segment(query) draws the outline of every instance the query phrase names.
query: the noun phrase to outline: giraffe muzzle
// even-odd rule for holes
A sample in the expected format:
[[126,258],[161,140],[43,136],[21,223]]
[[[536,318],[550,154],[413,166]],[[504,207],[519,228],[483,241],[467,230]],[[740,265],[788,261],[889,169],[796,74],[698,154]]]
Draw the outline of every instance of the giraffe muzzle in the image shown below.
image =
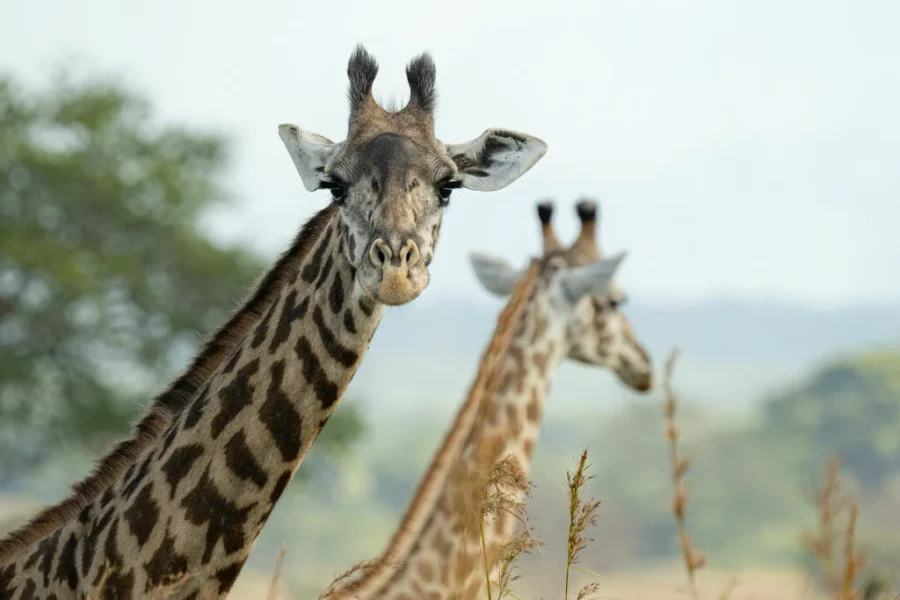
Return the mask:
[[653,388],[654,383],[652,374],[649,374],[644,377],[642,377],[637,381],[633,385],[634,389],[640,392],[644,392],[645,393],[649,391]]
[[368,260],[374,271],[375,277],[370,285],[363,284],[378,301],[390,305],[400,305],[413,301],[428,285],[428,273],[427,268],[421,258],[419,247],[414,239],[408,238],[391,242],[380,236],[371,243],[368,253]]
[[652,390],[654,386],[654,379],[652,370],[649,364],[644,368],[636,369],[627,363],[621,363],[619,367],[613,369],[620,382],[626,386],[640,393],[646,393]]

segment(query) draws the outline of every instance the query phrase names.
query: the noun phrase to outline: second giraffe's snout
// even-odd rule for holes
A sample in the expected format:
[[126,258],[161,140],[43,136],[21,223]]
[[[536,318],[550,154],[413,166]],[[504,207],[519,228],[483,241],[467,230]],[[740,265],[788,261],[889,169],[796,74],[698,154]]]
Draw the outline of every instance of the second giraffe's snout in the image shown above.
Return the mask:
[[619,364],[612,369],[622,383],[637,392],[646,393],[652,390],[655,384],[652,368],[652,361],[648,353],[638,343],[629,329],[630,343],[625,345],[631,352],[624,350],[620,355]]
[[654,382],[652,374],[643,377],[634,385],[634,389],[640,392],[648,392],[653,389]]

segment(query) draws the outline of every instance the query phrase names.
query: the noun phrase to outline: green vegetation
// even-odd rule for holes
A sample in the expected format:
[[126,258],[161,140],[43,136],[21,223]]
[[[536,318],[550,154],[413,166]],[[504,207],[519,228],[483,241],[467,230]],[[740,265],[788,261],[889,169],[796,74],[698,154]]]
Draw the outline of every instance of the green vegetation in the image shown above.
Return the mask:
[[[231,194],[219,184],[227,165],[228,145],[221,135],[156,124],[147,101],[111,81],[74,82],[59,76],[44,90],[27,89],[13,79],[0,75],[0,382],[0,472],[6,481],[47,462],[48,458],[81,449],[89,456],[102,452],[111,438],[124,435],[143,404],[185,365],[204,335],[218,326],[265,267],[265,262],[241,249],[216,246],[207,236],[202,223],[208,210],[225,206]],[[350,410],[341,410],[329,424],[318,450],[343,448],[360,433],[360,419]]]
[[867,353],[828,365],[810,379],[795,388],[774,396],[765,403],[764,428],[769,436],[791,452],[794,464],[806,475],[816,472],[832,454],[839,454],[845,467],[868,492],[880,489],[897,473],[900,460],[900,353],[888,351]]

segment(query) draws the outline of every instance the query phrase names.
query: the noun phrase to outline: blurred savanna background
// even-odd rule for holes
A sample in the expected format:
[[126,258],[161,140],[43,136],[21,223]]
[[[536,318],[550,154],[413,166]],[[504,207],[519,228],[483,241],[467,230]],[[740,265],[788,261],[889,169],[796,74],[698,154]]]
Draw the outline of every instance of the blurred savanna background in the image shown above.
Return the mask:
[[[859,581],[881,581],[885,591],[900,584],[900,202],[900,78],[900,4],[890,0],[746,2],[613,1],[424,3],[265,0],[248,5],[196,0],[124,3],[113,0],[6,0],[0,4],[0,533],[20,523],[42,505],[58,500],[179,370],[306,220],[329,200],[328,192],[306,193],[276,133],[277,124],[289,121],[338,141],[346,135],[346,61],[356,43],[363,42],[381,63],[376,97],[406,99],[404,64],[423,49],[433,53],[439,76],[438,137],[449,142],[467,141],[493,125],[525,131],[546,139],[551,149],[532,171],[497,194],[459,191],[446,214],[430,287],[414,303],[388,312],[348,393],[265,527],[232,598],[263,598],[280,548],[286,548],[280,583],[284,598],[315,598],[339,570],[381,551],[470,383],[502,303],[478,287],[466,255],[488,250],[521,265],[540,248],[534,201],[555,198],[557,231],[568,240],[578,231],[573,203],[584,194],[601,203],[600,243],[606,251],[629,250],[618,281],[630,299],[624,309],[660,370],[670,347],[682,350],[676,373],[682,451],[693,456],[686,528],[708,561],[697,577],[704,598],[718,598],[733,575],[738,579],[730,598],[792,600],[821,594],[821,566],[803,543],[819,517],[814,496],[829,459],[838,456],[843,488],[860,504],[856,540],[867,556]],[[559,598],[568,507],[564,475],[585,446],[591,451],[589,493],[602,502],[580,565],[602,576],[597,598],[684,598],[685,578],[675,526],[661,389],[642,396],[625,390],[610,373],[566,362],[555,377],[531,478],[536,489],[528,507],[532,526],[548,545],[522,559],[517,596]]]

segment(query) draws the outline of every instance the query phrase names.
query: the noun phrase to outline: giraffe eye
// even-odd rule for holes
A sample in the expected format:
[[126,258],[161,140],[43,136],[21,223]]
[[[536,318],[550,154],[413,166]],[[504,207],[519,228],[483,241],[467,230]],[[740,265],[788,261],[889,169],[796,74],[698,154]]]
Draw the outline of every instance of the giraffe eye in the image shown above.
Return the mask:
[[610,299],[609,303],[612,309],[617,309],[623,305],[627,303],[628,299],[625,295],[620,297]]
[[319,187],[322,189],[329,189],[331,193],[334,203],[340,204],[345,199],[347,191],[347,186],[343,182],[336,180],[321,180]]
[[449,199],[454,189],[461,187],[461,182],[452,180],[448,180],[440,183],[438,186],[439,201],[441,205],[445,207],[449,204]]

